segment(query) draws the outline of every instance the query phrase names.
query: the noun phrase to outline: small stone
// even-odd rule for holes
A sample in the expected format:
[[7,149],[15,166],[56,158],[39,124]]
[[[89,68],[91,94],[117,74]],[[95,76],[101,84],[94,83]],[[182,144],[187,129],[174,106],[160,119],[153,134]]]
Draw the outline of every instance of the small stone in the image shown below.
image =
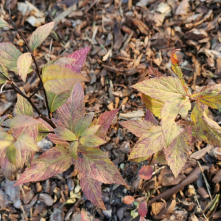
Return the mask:
[[112,209],[108,209],[110,210],[104,210],[102,211],[104,216],[107,218],[111,218],[112,214]]

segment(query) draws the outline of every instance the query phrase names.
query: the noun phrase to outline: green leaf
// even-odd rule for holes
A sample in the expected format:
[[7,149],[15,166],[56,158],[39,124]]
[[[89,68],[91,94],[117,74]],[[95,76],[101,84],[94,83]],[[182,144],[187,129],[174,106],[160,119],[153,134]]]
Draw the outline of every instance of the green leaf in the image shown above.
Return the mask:
[[7,147],[13,143],[14,139],[11,135],[6,132],[2,131],[0,131],[0,150],[2,150]]
[[16,72],[17,74],[17,61],[20,55],[22,54],[13,44],[9,43],[0,43],[0,60],[3,65],[10,70]]
[[79,146],[78,151],[78,159],[73,161],[77,170],[84,175],[86,175],[91,178],[107,184],[115,183],[118,184],[127,185],[120,174],[120,173],[117,168],[114,164],[108,157],[108,155],[101,150],[97,148],[86,148]]
[[30,52],[26,52],[28,53],[25,53],[19,56],[19,57],[17,61],[17,66],[18,74],[24,82],[26,82],[26,78],[28,73],[30,72],[30,68],[32,61],[32,57]]
[[9,75],[5,66],[0,62],[0,84],[4,84],[5,82],[9,77]]
[[51,92],[56,94],[60,94],[61,93],[69,90],[76,84],[84,81],[88,81],[83,75],[79,74],[76,73],[69,69],[68,68],[53,64],[45,68],[42,75],[42,80],[44,84],[44,86],[47,92]]
[[217,109],[221,108],[221,84],[214,84],[216,85],[208,86],[204,87],[202,91],[198,93],[194,94],[191,95],[191,98],[196,99],[200,102],[207,105],[208,106],[212,108]]
[[47,131],[48,132],[53,131],[53,129],[48,123],[43,120],[44,119],[39,118],[40,123],[38,125],[38,131],[37,142],[40,141],[48,135]]
[[195,137],[204,141],[214,146],[218,146],[221,147],[221,127],[218,125],[219,124],[208,117],[209,111],[207,106],[202,104],[195,104],[195,105],[191,114],[191,117],[194,123],[194,125],[192,128],[192,133],[193,137]]
[[17,152],[16,148],[13,144],[9,146],[6,148],[6,155],[8,159],[11,163],[15,165],[16,163],[16,152]]
[[81,174],[80,183],[81,187],[88,200],[90,200],[94,205],[99,207],[100,208],[104,210],[106,210],[105,206],[102,199],[101,184],[100,182],[91,178],[87,176],[82,176]]
[[191,135],[191,131],[188,127],[187,129],[185,129],[176,137],[165,151],[166,157],[166,159],[175,177],[177,177],[180,172],[185,164],[188,158],[188,153],[191,148],[189,147],[191,146],[190,143],[192,138]]
[[69,97],[70,97],[71,93],[72,90],[70,90],[57,94],[48,91],[46,92],[48,100],[50,112],[53,113],[55,111],[65,103]]
[[148,132],[148,131],[153,125],[150,121],[142,120],[129,120],[127,121],[121,122],[120,124],[126,128],[132,133],[138,137],[140,137],[144,134]]
[[63,147],[59,147],[57,146],[45,152],[38,158],[32,161],[31,166],[30,168],[26,168],[24,172],[19,178],[16,183],[15,186],[25,183],[30,182],[35,182],[45,180],[53,176],[61,173],[69,168],[71,164],[71,157],[68,151],[68,150]]
[[15,143],[14,144],[17,149],[31,151],[38,151],[38,148],[35,141],[34,140],[34,139],[27,134],[21,134],[17,139]]
[[34,50],[43,43],[43,42],[49,35],[53,29],[54,28],[54,24],[56,23],[52,22],[49,22],[51,23],[48,23],[44,25],[39,27],[32,33],[29,43],[30,48],[33,50]]
[[75,141],[71,143],[69,148],[69,152],[73,158],[74,159],[78,160],[77,159],[77,155],[78,141]]
[[131,152],[129,158],[129,160],[132,160],[138,158],[146,159],[152,155],[152,154],[156,153],[161,150],[165,147],[165,143],[162,128],[159,126],[152,126],[148,131],[148,132],[143,134],[140,138]]
[[85,136],[80,138],[80,142],[83,146],[88,147],[97,147],[106,143],[106,141],[99,137],[95,135],[88,135],[90,136]]
[[89,127],[92,121],[94,114],[89,114],[79,120],[76,124],[74,129],[75,131],[76,136],[81,136],[84,131]]
[[60,138],[65,140],[68,141],[73,141],[77,140],[77,138],[75,134],[71,131],[68,129],[64,127],[58,127],[54,129],[55,134]]
[[7,27],[9,27],[9,25],[4,19],[0,18],[0,28]]
[[183,119],[184,118],[187,116],[188,112],[191,108],[191,104],[189,98],[190,97],[176,97],[174,98],[170,98],[164,105],[161,112],[162,122],[162,127],[165,140],[167,146],[169,146],[173,139],[178,136],[181,132],[180,128],[175,121],[176,118],[179,113]]
[[83,132],[81,136],[83,137],[84,136],[95,135],[98,131],[100,127],[100,125],[95,125],[93,126],[92,126],[88,128]]
[[33,116],[33,109],[31,105],[24,97],[19,94],[17,94],[17,102],[15,107],[15,111],[16,115],[26,115]]
[[[180,80],[180,79],[172,77],[157,77],[159,78],[154,78],[145,80],[134,85],[132,87],[145,94],[146,95],[150,96],[152,98],[165,102],[170,98],[183,97],[183,95],[186,95],[185,89],[184,89],[181,81]],[[190,94],[190,92],[188,89],[188,94]]]
[[142,99],[147,109],[151,111],[150,112],[160,119],[161,119],[161,110],[164,104],[162,101],[152,98],[150,96],[143,94],[142,95]]

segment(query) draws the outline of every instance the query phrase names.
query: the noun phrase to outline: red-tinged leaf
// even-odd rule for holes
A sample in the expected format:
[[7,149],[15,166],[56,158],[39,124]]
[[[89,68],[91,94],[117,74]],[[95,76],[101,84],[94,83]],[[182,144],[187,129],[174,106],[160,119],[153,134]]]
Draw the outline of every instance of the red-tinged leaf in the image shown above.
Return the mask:
[[79,74],[76,73],[69,69],[68,68],[53,64],[54,65],[47,66],[43,71],[42,76],[42,80],[44,84],[45,89],[47,92],[51,92],[55,94],[59,94],[64,92],[70,90],[75,84],[80,83],[84,81],[89,81],[83,75]]
[[36,125],[40,123],[39,120],[36,119],[27,115],[18,115],[13,118],[5,121],[6,125],[13,129],[22,128],[30,126]]
[[142,100],[148,110],[152,113],[157,117],[160,119],[161,119],[161,111],[164,104],[162,101],[152,98],[150,96],[143,94],[142,95]]
[[[146,95],[150,96],[152,98],[165,102],[169,99],[167,98],[173,98],[186,96],[186,92],[180,79],[173,77],[160,77],[158,78],[154,78],[145,80],[134,85],[132,87],[145,94]],[[187,92],[189,96],[191,94],[189,90]],[[186,88],[189,88],[186,86],[185,84]]]
[[169,146],[169,147],[165,149],[166,158],[169,165],[175,177],[177,177],[180,172],[185,164],[187,160],[189,149],[190,151],[191,147],[190,143],[192,138],[190,128],[185,128],[182,133],[177,136],[172,142]]
[[17,61],[20,55],[22,54],[13,44],[9,43],[0,43],[0,60],[3,65],[10,70],[16,72],[17,74]]
[[76,124],[75,127],[75,133],[77,136],[81,136],[84,131],[89,127],[92,121],[94,114],[89,114],[79,120]]
[[100,125],[100,127],[98,131],[97,135],[102,138],[105,139],[106,135],[111,124],[119,109],[115,109],[117,110],[114,110],[102,113],[99,117],[98,120],[97,125]]
[[31,166],[31,168],[26,168],[26,169],[19,178],[16,183],[15,186],[29,182],[35,182],[45,180],[53,176],[61,173],[69,168],[71,164],[71,157],[68,152],[68,150],[63,147],[59,147],[57,146],[45,152],[38,158],[32,161]]
[[95,148],[86,148],[79,146],[78,151],[78,160],[73,160],[73,164],[74,163],[77,170],[84,175],[86,175],[91,178],[99,181],[105,183],[109,184],[113,183],[125,185],[127,186],[126,182],[123,179],[120,173],[114,164],[102,150]]
[[67,64],[66,67],[71,69],[76,72],[79,73],[82,68],[84,63],[86,59],[86,57],[88,53],[89,52],[91,47],[87,47],[80,49],[69,55],[67,57],[76,60],[71,63]]
[[157,77],[161,77],[164,75],[156,69],[151,66],[149,66],[149,75],[152,76]]
[[46,92],[48,100],[50,112],[53,113],[55,111],[65,103],[70,96],[72,90],[70,88],[70,90],[57,94],[48,91]]
[[49,35],[53,29],[54,28],[54,24],[56,23],[52,22],[49,22],[51,23],[48,23],[44,25],[39,27],[32,33],[29,43],[30,48],[33,50],[34,50],[43,43],[43,42]]
[[179,64],[179,60],[177,59],[177,55],[175,53],[176,51],[180,51],[182,49],[176,49],[172,51],[171,54],[171,63],[174,65],[178,65]]
[[144,119],[147,121],[151,122],[153,125],[157,125],[158,123],[158,122],[154,116],[150,111],[151,110],[147,109]]
[[135,198],[131,196],[125,196],[123,199],[123,203],[128,205],[133,203],[135,200]]
[[141,217],[145,217],[146,216],[148,211],[147,208],[147,203],[145,202],[141,202],[143,203],[140,203],[138,212]]
[[173,98],[170,98],[164,105],[161,112],[162,122],[162,127],[166,144],[168,147],[173,140],[175,138],[181,133],[181,131],[175,120],[178,114],[180,114],[182,118],[185,118],[187,116],[188,112],[191,108],[191,104],[189,98],[190,97],[177,97]]
[[67,141],[73,141],[77,140],[77,136],[71,131],[68,129],[64,127],[58,127],[54,129],[55,134],[60,138]]
[[15,146],[14,145],[14,144],[9,145],[11,146],[6,147],[6,155],[10,163],[13,163],[11,164],[16,165],[16,155],[17,151]]
[[160,151],[155,154],[154,155],[153,159],[151,163],[151,165],[153,165],[157,163],[163,164],[167,164],[165,157],[165,154],[163,150]]
[[204,91],[203,89],[201,92],[194,94],[191,95],[191,98],[196,99],[200,102],[207,105],[208,106],[212,108],[217,109],[221,108],[221,84],[215,84],[215,85],[204,87]]
[[142,120],[127,120],[129,121],[120,122],[120,124],[126,128],[132,133],[138,137],[141,137],[143,134],[148,132],[148,131],[153,125],[150,121]]
[[[23,126],[13,129],[12,128],[12,133],[15,138],[17,139],[19,135],[20,136],[22,134],[26,134],[33,138],[36,142],[38,135],[38,125],[32,125],[30,126],[24,126],[23,128]],[[20,116],[19,114],[18,116]]]
[[102,199],[101,184],[98,180],[95,180],[87,176],[81,176],[80,181],[80,185],[82,189],[88,200],[90,200],[94,205],[99,207],[100,208],[104,210],[106,209]]
[[57,109],[57,113],[58,117],[57,117],[63,126],[72,131],[73,132],[74,132],[74,128],[76,124],[80,119],[84,117],[85,113],[84,94],[83,90],[80,84],[78,84],[74,86],[72,93],[68,100],[59,108]]
[[30,103],[25,98],[18,94],[17,95],[17,102],[15,107],[15,111],[16,115],[26,115],[33,116],[33,109]]
[[69,147],[69,143],[63,139],[59,138],[56,134],[49,133],[47,136],[50,140],[50,142],[51,140],[54,144],[59,145],[66,147]]
[[143,134],[138,141],[130,154],[129,159],[132,160],[139,158],[143,159],[142,161],[146,159],[152,155],[152,154],[156,153],[161,150],[165,147],[165,143],[162,128],[159,126],[152,126],[147,133]]
[[84,136],[95,135],[98,131],[100,127],[100,125],[95,125],[93,126],[92,126],[88,128],[83,132],[81,136],[83,137]]
[[74,158],[73,159],[77,160],[77,156],[78,158],[77,153],[78,143],[79,145],[78,141],[74,141],[70,144],[69,151],[70,155]]
[[90,136],[85,136],[80,138],[80,143],[85,147],[97,147],[106,143],[107,142],[98,136],[94,135],[88,135]]
[[208,117],[209,111],[208,107],[206,105],[202,104],[196,104],[193,109],[192,114],[191,112],[191,117],[194,123],[194,125],[192,128],[192,133],[193,137],[195,137],[204,141],[214,146],[218,146],[221,147],[221,127],[218,125],[219,124]]
[[9,146],[10,145],[14,142],[14,138],[9,134],[7,132],[1,131],[0,132],[0,150],[2,150]]
[[17,149],[31,151],[38,151],[38,148],[36,143],[34,139],[28,135],[26,134],[21,134],[17,139],[15,143],[14,144]]
[[26,52],[28,53],[25,53],[19,56],[18,61],[17,59],[17,64],[18,74],[25,83],[26,81],[27,74],[29,73],[29,72],[32,61],[32,57],[30,52]]
[[144,217],[140,217],[139,221],[147,221]]
[[152,177],[153,169],[151,166],[147,165],[145,166],[144,166],[140,169],[139,174],[139,176],[143,179],[148,180]]
[[0,119],[0,125],[3,126],[3,122],[8,118],[11,116],[8,114],[7,115],[1,116]]

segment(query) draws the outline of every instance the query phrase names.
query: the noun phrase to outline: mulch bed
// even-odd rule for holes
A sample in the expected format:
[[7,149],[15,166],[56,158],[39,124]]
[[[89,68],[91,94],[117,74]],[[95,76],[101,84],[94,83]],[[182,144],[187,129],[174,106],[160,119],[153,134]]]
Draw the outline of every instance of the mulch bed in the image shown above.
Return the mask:
[[[93,112],[98,116],[105,111],[120,108],[119,113],[108,133],[111,140],[105,145],[100,148],[109,154],[110,158],[119,169],[123,177],[130,186],[130,190],[118,185],[102,185],[103,200],[107,209],[101,210],[88,201],[82,192],[74,168],[68,170],[43,182],[25,184],[21,187],[13,187],[15,181],[6,180],[0,169],[0,220],[49,220],[53,221],[68,220],[76,221],[81,219],[81,210],[87,216],[87,220],[119,220],[128,221],[132,219],[131,212],[136,209],[136,205],[125,205],[122,201],[124,196],[130,195],[141,199],[145,196],[152,198],[175,186],[179,187],[175,195],[172,190],[168,200],[153,203],[148,209],[147,220],[183,220],[193,221],[214,220],[221,220],[221,204],[219,199],[221,175],[221,149],[204,143],[196,143],[181,174],[176,179],[167,165],[155,164],[153,177],[147,181],[140,178],[138,173],[143,164],[134,163],[127,160],[129,152],[138,139],[118,124],[122,120],[143,118],[145,114],[145,107],[138,92],[130,86],[149,77],[149,66],[153,66],[165,75],[174,75],[171,69],[170,54],[173,49],[180,48],[179,57],[186,82],[193,91],[199,91],[203,86],[221,83],[221,0],[198,0],[194,1],[182,0],[99,0],[29,1],[36,9],[21,11],[28,3],[13,1],[2,1],[1,5],[4,9],[6,14],[10,13],[15,25],[28,40],[36,25],[52,21],[56,21],[56,27],[51,35],[36,52],[36,57],[41,68],[50,59],[54,59],[62,54],[66,55],[85,46],[92,46],[81,73],[90,78],[90,82],[85,84],[85,93],[86,113]],[[7,84],[4,88],[5,92],[0,94],[0,115],[13,112],[17,95]],[[13,29],[0,29],[0,42],[12,42],[22,51],[26,51],[24,43]],[[33,92],[39,85],[39,81],[34,71],[24,84],[18,76],[13,76],[15,82],[29,94]],[[198,165],[205,169],[194,181],[183,186],[178,186]],[[42,90],[32,98],[36,105],[46,114]],[[44,140],[39,144],[43,152],[53,145],[50,141]],[[220,110],[212,110],[214,120],[221,124]]]

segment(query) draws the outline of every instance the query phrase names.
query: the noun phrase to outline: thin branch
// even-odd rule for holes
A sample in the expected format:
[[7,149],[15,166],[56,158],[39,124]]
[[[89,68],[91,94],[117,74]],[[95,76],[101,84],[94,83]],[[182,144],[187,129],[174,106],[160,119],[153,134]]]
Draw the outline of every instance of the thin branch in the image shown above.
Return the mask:
[[40,84],[38,88],[28,97],[31,98],[32,98],[40,89],[43,85],[44,84]]
[[24,42],[28,50],[31,54],[33,60],[36,67],[38,78],[39,76],[40,83],[42,86],[45,98],[46,107],[48,112],[48,116],[50,120],[51,119],[50,108],[49,110],[49,105],[47,97],[46,91],[43,85],[43,83],[41,77],[41,72],[38,65],[36,60],[33,54],[33,52],[31,48],[29,47],[28,43],[22,34],[16,27],[11,19],[7,17],[1,12],[5,17],[6,20],[9,21],[15,30],[17,32]]

